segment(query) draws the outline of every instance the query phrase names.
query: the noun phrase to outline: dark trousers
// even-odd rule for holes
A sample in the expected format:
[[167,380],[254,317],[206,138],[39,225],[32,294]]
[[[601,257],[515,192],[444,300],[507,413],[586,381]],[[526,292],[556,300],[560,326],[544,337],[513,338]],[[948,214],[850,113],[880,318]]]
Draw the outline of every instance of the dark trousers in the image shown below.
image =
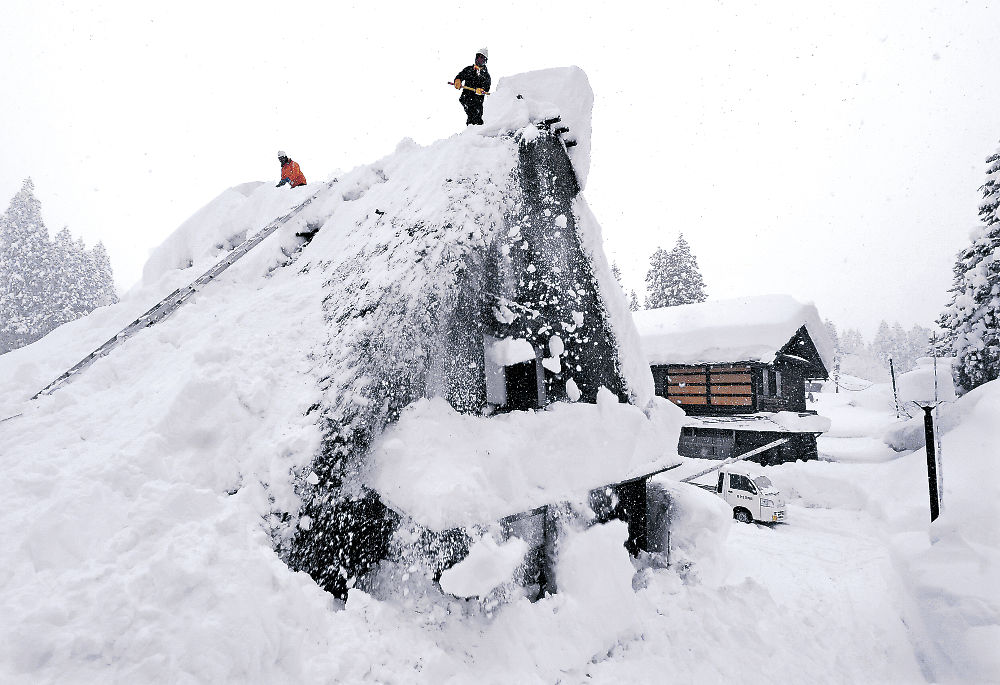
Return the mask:
[[483,121],[482,117],[484,96],[471,95],[471,97],[463,98],[460,101],[464,108],[467,115],[467,125],[483,125]]

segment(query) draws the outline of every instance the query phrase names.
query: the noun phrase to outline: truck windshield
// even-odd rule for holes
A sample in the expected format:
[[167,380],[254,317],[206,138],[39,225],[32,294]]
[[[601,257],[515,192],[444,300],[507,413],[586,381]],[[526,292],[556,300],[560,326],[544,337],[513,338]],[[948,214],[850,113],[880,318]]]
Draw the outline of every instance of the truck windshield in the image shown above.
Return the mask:
[[765,476],[757,476],[753,481],[758,488],[762,490],[764,489],[773,487],[771,481]]

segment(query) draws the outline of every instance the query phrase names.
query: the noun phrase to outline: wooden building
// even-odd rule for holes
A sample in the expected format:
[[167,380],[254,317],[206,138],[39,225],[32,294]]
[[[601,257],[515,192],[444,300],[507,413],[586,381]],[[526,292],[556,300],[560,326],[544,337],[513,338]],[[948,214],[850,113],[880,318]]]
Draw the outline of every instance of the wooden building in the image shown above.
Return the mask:
[[678,448],[681,456],[726,459],[786,437],[787,442],[762,454],[757,460],[766,463],[817,458],[816,438],[829,424],[807,409],[805,387],[808,380],[827,378],[833,359],[833,346],[815,308],[787,296],[771,295],[695,304],[636,312],[634,316],[654,379],[656,394],[681,407],[690,418],[682,431]]

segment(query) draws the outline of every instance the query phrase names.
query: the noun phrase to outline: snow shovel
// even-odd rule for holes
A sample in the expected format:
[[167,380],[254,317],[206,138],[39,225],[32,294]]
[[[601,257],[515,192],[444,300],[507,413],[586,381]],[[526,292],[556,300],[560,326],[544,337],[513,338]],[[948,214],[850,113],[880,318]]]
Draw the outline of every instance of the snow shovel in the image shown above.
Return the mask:
[[[478,89],[463,85],[460,88],[474,92]],[[483,95],[489,95],[492,93],[485,91],[483,91]],[[452,80],[451,82],[447,82],[449,86],[450,85],[454,87],[454,83]]]

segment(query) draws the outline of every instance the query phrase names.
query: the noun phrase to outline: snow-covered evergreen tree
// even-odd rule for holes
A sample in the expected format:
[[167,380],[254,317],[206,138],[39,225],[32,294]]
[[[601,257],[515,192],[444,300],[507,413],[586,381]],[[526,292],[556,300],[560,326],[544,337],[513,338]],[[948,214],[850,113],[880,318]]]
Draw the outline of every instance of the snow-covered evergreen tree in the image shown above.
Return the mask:
[[831,379],[833,380],[838,392],[839,392],[840,376],[840,371],[843,354],[841,350],[840,338],[836,326],[832,320],[826,318],[824,325],[830,338],[834,346],[834,353],[833,368],[829,369]]
[[931,329],[915,324],[906,333],[906,343],[908,357],[911,361],[911,369],[915,367],[917,359],[923,357],[932,355],[930,347],[930,343],[933,333]]
[[101,242],[89,252],[81,239],[74,239],[66,227],[51,242],[41,214],[40,203],[34,195],[34,184],[27,179],[0,220],[0,354],[34,342],[58,326],[87,314],[97,307],[117,302],[110,260]]
[[[639,304],[638,298],[634,289],[632,289],[628,297],[629,310],[633,311],[637,311],[641,308]],[[623,290],[625,290],[625,285],[622,279],[621,271],[616,262],[612,262],[611,270],[616,280]]]
[[98,241],[91,251],[91,261],[94,271],[95,286],[93,292],[93,300],[94,308],[106,306],[117,303],[118,299],[114,283],[113,272],[109,256],[102,242]]
[[634,289],[630,291],[629,302],[629,307],[631,311],[640,311],[641,307],[636,291]]
[[50,310],[48,305],[52,288],[52,253],[48,233],[41,215],[40,204],[34,195],[34,185],[30,178],[25,180],[20,191],[13,197],[7,210],[0,219],[0,353],[31,343],[41,337],[50,329]]
[[52,326],[57,326],[77,318],[84,309],[83,294],[80,289],[83,273],[83,257],[68,228],[64,227],[55,237],[53,244],[53,262],[54,266],[53,281],[49,305]]
[[1000,212],[1000,149],[987,159],[987,180],[982,188],[983,200],[979,208],[980,225],[972,235],[971,245],[960,253],[953,269],[954,276],[950,300],[938,322],[946,331],[957,358],[954,366],[957,384],[966,391],[1000,377]]
[[857,329],[850,328],[845,330],[840,338],[840,348],[843,354],[855,354],[865,349],[866,344],[862,335]]
[[838,355],[840,352],[840,337],[836,325],[831,319],[824,320],[824,325]]
[[880,323],[877,331],[870,346],[872,354],[888,369],[888,359],[893,356],[895,346],[891,328],[886,320],[883,319]]
[[616,262],[612,262],[611,266],[611,270],[613,275],[618,283],[624,291],[624,284],[622,278],[621,271]]
[[647,292],[646,309],[702,302],[706,300],[705,284],[696,260],[682,234],[680,234],[673,248],[668,252],[662,248],[658,248],[651,257],[650,266],[646,276]]

